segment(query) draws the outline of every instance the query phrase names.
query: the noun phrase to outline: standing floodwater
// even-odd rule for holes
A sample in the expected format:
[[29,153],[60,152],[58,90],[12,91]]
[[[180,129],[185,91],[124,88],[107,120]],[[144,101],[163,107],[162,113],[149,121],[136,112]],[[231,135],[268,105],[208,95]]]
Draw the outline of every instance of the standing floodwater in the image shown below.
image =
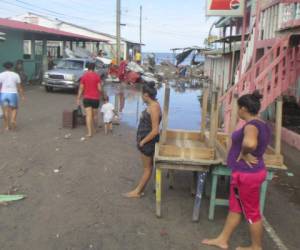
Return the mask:
[[[196,130],[200,129],[201,117],[201,107],[198,99],[201,94],[201,89],[191,89],[183,84],[177,85],[175,84],[171,85],[169,119],[168,128],[177,129],[181,129]],[[142,110],[144,110],[146,107],[141,98],[141,86],[134,86],[111,84],[107,84],[103,87],[105,91],[110,97],[111,102],[118,106],[120,111],[121,121],[126,123],[132,127],[137,127],[139,116]],[[163,108],[164,90],[164,84],[158,90],[158,100],[160,104]],[[117,102],[115,98],[117,95]]]

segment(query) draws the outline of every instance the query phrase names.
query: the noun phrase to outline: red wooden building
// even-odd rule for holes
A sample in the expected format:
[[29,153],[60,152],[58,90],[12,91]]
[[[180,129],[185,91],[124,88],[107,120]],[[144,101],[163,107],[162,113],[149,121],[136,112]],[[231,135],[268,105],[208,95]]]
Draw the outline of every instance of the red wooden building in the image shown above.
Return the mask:
[[275,122],[275,101],[282,96],[284,101],[283,108],[283,118],[282,139],[300,150],[300,45],[300,0],[247,0],[245,6],[244,17],[222,17],[215,23],[214,28],[219,30],[220,34],[220,38],[213,43],[218,43],[218,49],[210,51],[206,53],[205,74],[211,79],[215,87],[219,89],[221,93],[220,101],[223,109],[223,122],[225,129],[229,129],[232,106],[232,102],[234,94],[240,95],[251,92],[257,88],[264,95],[261,112],[263,117],[271,122]]

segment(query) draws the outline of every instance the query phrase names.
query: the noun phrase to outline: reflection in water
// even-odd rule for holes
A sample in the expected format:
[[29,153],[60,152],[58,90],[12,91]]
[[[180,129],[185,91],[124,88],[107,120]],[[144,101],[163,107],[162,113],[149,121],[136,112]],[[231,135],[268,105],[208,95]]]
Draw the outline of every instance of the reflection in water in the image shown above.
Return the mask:
[[[198,97],[201,93],[201,89],[190,89],[185,86],[183,87],[176,84],[171,84],[169,118],[168,127],[174,129],[181,129],[196,130],[200,129],[201,119],[201,109]],[[109,96],[112,103],[115,103],[115,108],[119,111],[120,115],[121,121],[133,127],[137,127],[141,111],[145,109],[146,107],[141,98],[141,85],[134,86],[115,84],[106,84],[104,87],[105,93]],[[163,86],[158,89],[157,99],[163,109],[164,88]]]

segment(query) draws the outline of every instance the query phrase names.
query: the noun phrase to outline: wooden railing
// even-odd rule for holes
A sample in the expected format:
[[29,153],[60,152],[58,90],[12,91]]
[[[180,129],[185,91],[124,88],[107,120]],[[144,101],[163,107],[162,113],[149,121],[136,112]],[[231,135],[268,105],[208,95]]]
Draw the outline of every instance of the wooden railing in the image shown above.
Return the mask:
[[224,112],[225,110],[224,119],[225,129],[227,130],[229,126],[232,108],[232,99],[234,94],[240,96],[244,94],[253,92],[256,89],[260,91],[263,96],[261,111],[265,110],[275,99],[288,89],[291,85],[295,83],[300,74],[300,50],[299,46],[293,47],[289,47],[290,34],[282,39],[278,40],[270,50],[242,76],[238,83],[233,86],[220,98],[220,102],[224,105]]

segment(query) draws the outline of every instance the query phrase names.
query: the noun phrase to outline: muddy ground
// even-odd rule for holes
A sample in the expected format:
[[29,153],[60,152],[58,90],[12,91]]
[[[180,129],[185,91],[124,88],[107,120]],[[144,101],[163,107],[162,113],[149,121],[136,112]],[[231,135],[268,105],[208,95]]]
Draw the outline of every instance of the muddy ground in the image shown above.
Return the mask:
[[[121,194],[131,189],[135,184],[142,172],[140,158],[135,146],[135,130],[124,124],[115,127],[113,135],[105,136],[102,130],[91,140],[83,141],[79,140],[85,133],[84,126],[73,130],[62,129],[62,110],[75,107],[75,95],[67,93],[45,93],[43,89],[37,86],[26,91],[27,100],[21,104],[18,131],[0,134],[0,193],[21,193],[28,197],[24,200],[0,206],[0,250],[76,250],[92,249],[103,250],[178,250],[215,249],[199,245],[200,239],[217,234],[223,226],[227,208],[221,207],[217,208],[215,221],[208,221],[208,199],[204,199],[199,223],[191,222],[193,199],[189,190],[192,177],[189,173],[175,173],[175,190],[169,190],[164,177],[163,202],[162,211],[164,216],[160,219],[155,218],[155,196],[152,191],[153,181],[148,186],[145,197],[138,200],[124,199]],[[289,249],[299,250],[300,204],[296,189],[299,184],[299,154],[291,155],[295,177],[280,176],[273,181],[269,188],[265,216]],[[250,243],[246,225],[244,222],[234,236],[231,242],[232,249],[241,244]],[[277,248],[266,232],[264,238],[264,249],[271,250]],[[294,189],[290,187],[283,184],[293,183]],[[64,138],[67,133],[72,133],[69,139]]]

